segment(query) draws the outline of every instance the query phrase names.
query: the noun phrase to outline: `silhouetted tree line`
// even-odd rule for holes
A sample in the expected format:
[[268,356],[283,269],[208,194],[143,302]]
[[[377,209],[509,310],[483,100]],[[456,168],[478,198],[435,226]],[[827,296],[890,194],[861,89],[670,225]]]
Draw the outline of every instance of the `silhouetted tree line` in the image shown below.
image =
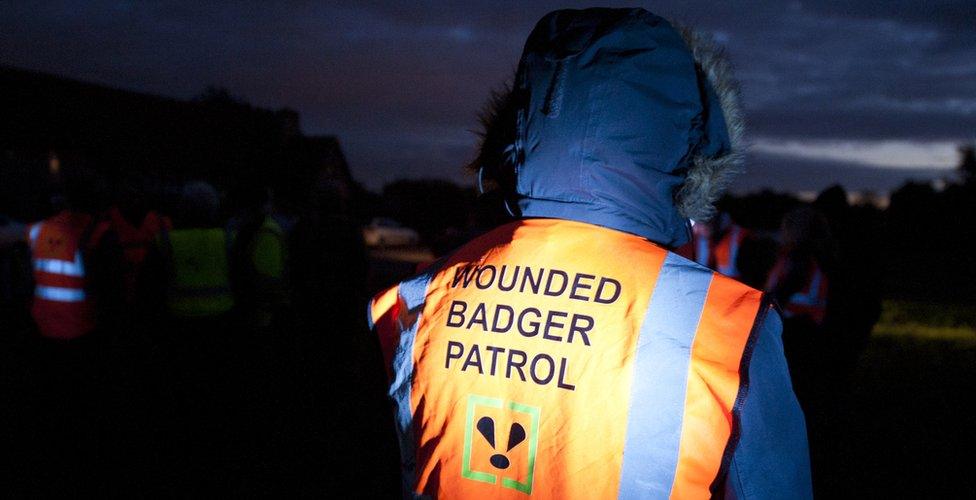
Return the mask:
[[943,189],[937,189],[928,183],[907,183],[891,195],[890,204],[885,214],[885,230],[886,260],[889,273],[888,289],[896,295],[918,296],[962,302],[971,301],[976,295],[976,286],[973,279],[976,274],[976,227],[971,220],[971,214],[976,213],[976,151],[973,146],[960,147],[959,171],[961,182],[948,182]]

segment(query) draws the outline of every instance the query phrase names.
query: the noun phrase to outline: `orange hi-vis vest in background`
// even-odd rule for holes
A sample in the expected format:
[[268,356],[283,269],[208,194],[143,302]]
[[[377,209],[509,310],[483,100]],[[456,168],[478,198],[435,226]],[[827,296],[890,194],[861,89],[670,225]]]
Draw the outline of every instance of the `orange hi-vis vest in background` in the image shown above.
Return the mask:
[[28,238],[35,283],[35,290],[31,313],[41,335],[49,338],[72,339],[84,335],[95,329],[95,302],[87,288],[91,277],[87,275],[84,255],[88,249],[94,247],[107,228],[105,224],[95,223],[90,215],[70,212],[66,210],[49,219],[28,226]]
[[[783,309],[783,315],[787,317],[807,317],[818,325],[822,324],[826,316],[829,287],[829,280],[816,262],[811,259],[807,265],[804,277],[803,286],[800,290],[790,295],[787,303],[782,305]],[[785,279],[786,267],[786,260],[781,258],[772,269],[765,289],[769,290]]]
[[552,219],[527,219],[508,224],[479,237],[417,276],[376,296],[370,304],[370,323],[379,338],[390,380],[407,493],[444,498],[706,498],[719,487],[735,444],[738,413],[752,341],[766,311],[760,292],[696,264],[635,235],[578,222]]
[[[700,264],[715,270],[724,275],[735,278],[739,278],[739,272],[736,263],[742,243],[749,234],[747,230],[733,223],[718,242],[712,242],[708,230],[703,224],[696,224],[693,228],[692,252],[694,256],[694,260]],[[688,247],[681,249],[680,253],[687,257]]]
[[130,303],[135,301],[138,278],[150,249],[154,245],[163,230],[172,230],[172,225],[168,218],[161,216],[152,210],[147,213],[139,227],[133,226],[122,214],[118,208],[112,208],[109,213],[109,219],[115,232],[117,233],[123,253],[123,268],[122,273],[125,298]]
[[736,264],[740,248],[743,241],[748,235],[748,231],[737,225],[733,224],[728,230],[724,236],[715,246],[713,250],[714,266],[713,268],[720,273],[733,278],[738,278],[739,272]]

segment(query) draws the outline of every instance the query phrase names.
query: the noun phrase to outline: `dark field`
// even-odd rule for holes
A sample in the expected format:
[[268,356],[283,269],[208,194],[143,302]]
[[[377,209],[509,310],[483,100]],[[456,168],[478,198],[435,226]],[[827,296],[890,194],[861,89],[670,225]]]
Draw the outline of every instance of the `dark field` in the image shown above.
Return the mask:
[[849,394],[832,414],[826,415],[823,435],[812,442],[816,493],[820,498],[972,498],[976,491],[973,469],[974,421],[972,411],[976,406],[976,340],[952,340],[885,334],[880,324],[861,358]]
[[822,433],[812,439],[816,492],[820,497],[835,498],[850,495],[875,498],[971,498],[976,492],[971,454],[974,438],[972,411],[976,406],[976,311],[968,304],[940,304],[921,301],[884,301],[882,315],[860,359],[848,394],[842,396],[837,407],[822,416]]

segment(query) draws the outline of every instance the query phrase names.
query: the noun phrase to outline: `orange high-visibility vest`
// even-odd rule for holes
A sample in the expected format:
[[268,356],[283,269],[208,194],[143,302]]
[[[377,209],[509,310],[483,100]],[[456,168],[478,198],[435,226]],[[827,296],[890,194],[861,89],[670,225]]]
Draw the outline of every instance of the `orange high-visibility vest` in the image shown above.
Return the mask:
[[722,239],[717,243],[712,251],[713,257],[712,268],[720,273],[730,277],[737,278],[739,274],[736,263],[741,245],[743,241],[748,235],[748,231],[737,225],[733,224],[728,230]]
[[[804,284],[800,291],[793,293],[783,306],[783,315],[787,317],[807,317],[819,325],[822,324],[826,315],[829,281],[817,263],[812,258],[807,267]],[[766,290],[770,290],[785,277],[786,267],[786,260],[782,257],[774,267],[767,282]]]
[[130,303],[134,301],[136,295],[137,281],[150,248],[156,244],[157,239],[163,230],[172,230],[172,225],[168,218],[161,216],[153,211],[147,213],[139,227],[133,226],[121,213],[118,209],[113,207],[109,212],[109,216],[112,227],[118,235],[120,245],[123,251],[123,270],[122,274],[125,298]]
[[406,493],[448,498],[707,498],[718,487],[735,442],[737,411],[743,396],[743,376],[756,328],[766,311],[760,292],[705,268],[634,235],[579,222],[550,219],[528,219],[504,225],[476,239],[417,276],[375,296],[369,308],[371,326],[380,337],[400,439]]
[[31,313],[41,335],[52,338],[73,339],[90,332],[95,328],[95,302],[87,288],[90,278],[86,272],[84,253],[90,248],[95,246],[108,226],[100,223],[92,229],[92,217],[86,214],[64,211],[51,218],[28,226],[28,236],[35,283],[35,289]]
[[741,244],[749,234],[748,230],[734,224],[728,229],[723,237],[716,243],[712,241],[707,227],[702,224],[695,224],[693,228],[691,242],[676,250],[676,252],[684,257],[694,260],[700,264],[715,270],[729,277],[738,278],[739,273],[736,263]]

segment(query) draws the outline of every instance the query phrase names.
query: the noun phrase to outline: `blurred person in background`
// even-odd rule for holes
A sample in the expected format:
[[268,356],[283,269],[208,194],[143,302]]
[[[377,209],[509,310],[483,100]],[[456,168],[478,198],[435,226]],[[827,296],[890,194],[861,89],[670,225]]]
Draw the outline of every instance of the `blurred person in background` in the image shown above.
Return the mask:
[[115,407],[126,410],[116,412],[115,426],[118,437],[115,441],[123,461],[121,468],[141,466],[142,475],[133,474],[132,484],[144,484],[152,478],[162,487],[168,479],[159,472],[167,470],[162,464],[173,456],[162,454],[172,445],[170,427],[175,419],[175,411],[165,350],[162,316],[159,311],[163,296],[161,290],[167,283],[164,274],[153,269],[152,257],[164,232],[172,231],[172,221],[155,209],[147,179],[137,174],[129,174],[115,184],[114,203],[106,212],[105,219],[111,230],[117,237],[121,251],[115,264],[121,274],[124,307],[118,311],[119,334],[110,355],[116,379],[106,390],[111,390],[116,401]]
[[61,208],[56,215],[28,226],[26,235],[33,271],[34,290],[30,310],[37,334],[32,362],[36,368],[32,406],[35,416],[31,462],[40,490],[73,491],[78,487],[110,483],[120,459],[119,434],[130,435],[115,426],[118,421],[105,415],[103,409],[116,407],[116,388],[121,375],[110,350],[120,327],[119,314],[123,305],[122,278],[117,264],[121,258],[121,251],[115,234],[107,223],[96,218],[102,199],[97,176],[92,170],[75,165],[65,165],[61,171],[61,196],[57,197]]
[[231,248],[231,273],[237,305],[243,316],[244,323],[258,332],[267,332],[275,316],[288,302],[288,291],[285,279],[285,269],[287,251],[284,231],[272,214],[269,192],[260,182],[244,182],[236,191],[234,198],[241,209],[237,217],[233,218],[228,225],[234,236],[234,242]]
[[[813,445],[811,449],[815,483],[825,489],[833,478],[817,471],[831,469],[837,463],[826,463],[844,455],[844,443],[828,437],[841,434],[849,424],[848,411],[854,386],[856,368],[881,312],[881,287],[886,278],[882,265],[885,255],[879,212],[871,206],[850,206],[846,193],[840,186],[834,186],[822,192],[813,203],[813,207],[823,218],[816,221],[813,234],[819,233],[826,243],[821,243],[825,273],[829,279],[823,322],[814,330],[809,323],[802,320],[790,325],[802,335],[791,335],[787,353],[791,360],[791,369],[796,373],[798,394],[808,413],[808,429]],[[829,239],[824,236],[822,226],[825,222],[829,230]],[[804,330],[814,336],[803,337]]]
[[780,317],[759,292],[672,252],[690,240],[689,220],[706,221],[714,214],[714,202],[739,170],[742,127],[731,68],[707,37],[673,27],[669,22],[642,9],[559,10],[543,17],[528,37],[511,92],[497,95],[486,117],[481,151],[473,167],[519,219],[477,238],[414,276],[373,297],[368,314],[382,349],[400,439],[405,496],[468,498],[529,494],[555,498],[707,498],[809,498],[811,486],[803,415],[792,391],[782,347]]
[[729,213],[722,211],[709,221],[695,224],[692,229],[693,241],[679,249],[678,253],[722,274],[735,279],[740,279],[741,275],[738,264],[740,256],[740,250],[744,243],[751,235],[750,231],[736,224]]
[[150,198],[145,188],[144,180],[130,175],[119,183],[116,195],[116,202],[108,211],[108,221],[118,237],[122,250],[122,270],[125,302],[129,306],[133,306],[138,310],[143,310],[144,306],[139,302],[140,282],[144,279],[143,272],[146,259],[151,249],[155,246],[163,231],[172,231],[172,223],[170,219],[150,207]]
[[829,347],[824,334],[833,276],[837,265],[836,248],[826,220],[820,212],[809,206],[802,206],[791,211],[784,216],[780,229],[781,245],[779,257],[770,273],[765,291],[781,305],[784,316],[784,347],[794,381],[794,387],[808,417],[821,410],[820,401],[829,396],[820,390],[823,372],[832,368],[823,366],[823,356]]
[[832,347],[829,354],[835,367],[831,391],[836,394],[846,389],[853,375],[860,354],[863,350],[881,313],[881,285],[884,281],[883,260],[884,252],[880,218],[877,209],[867,206],[853,207],[848,203],[847,194],[841,186],[832,186],[819,195],[812,205],[825,217],[836,246],[837,256],[835,269],[831,277],[829,309],[826,328]]
[[161,231],[158,249],[159,264],[147,264],[155,267],[164,285],[162,292],[169,318],[162,333],[167,334],[174,363],[174,378],[182,428],[179,435],[185,461],[178,465],[188,467],[186,484],[211,484],[226,477],[221,473],[228,467],[226,453],[231,440],[233,423],[228,417],[241,418],[234,410],[235,388],[234,342],[240,333],[240,325],[232,313],[235,303],[231,287],[230,256],[232,237],[219,221],[220,199],[215,188],[206,182],[194,181],[184,184],[173,229]]
[[848,318],[838,313],[843,307],[838,298],[836,284],[842,281],[836,244],[827,220],[820,211],[810,205],[803,205],[785,214],[781,223],[779,256],[769,275],[765,290],[782,306],[784,317],[783,342],[795,391],[806,416],[814,481],[819,485],[827,479],[819,476],[823,461],[832,455],[829,448],[837,445],[823,438],[830,435],[829,427],[835,415],[832,410],[842,405],[846,391],[841,381],[846,368],[838,364],[849,340],[846,335]]
[[328,182],[318,182],[313,192],[311,203],[307,211],[297,222],[289,242],[289,278],[296,290],[295,296],[301,310],[314,314],[321,313],[346,315],[345,307],[367,298],[365,279],[367,271],[366,249],[360,224],[355,221],[349,213],[341,191]]
[[336,481],[357,485],[357,491],[365,497],[392,498],[399,494],[399,472],[395,436],[389,425],[389,408],[385,399],[379,358],[362,313],[362,304],[369,298],[366,286],[368,265],[366,249],[360,224],[349,213],[345,190],[325,179],[315,184],[310,205],[297,222],[289,240],[288,278],[294,290],[294,326],[281,329],[294,334],[293,363],[281,370],[295,381],[282,387],[296,408],[287,412],[288,424],[282,426],[285,445],[279,446],[289,467],[300,475],[296,485],[306,493],[330,493]]
[[220,206],[219,195],[211,185],[203,182],[190,182],[183,187],[180,213],[173,230],[162,230],[160,234],[161,246],[168,274],[167,293],[167,304],[172,317],[192,323],[212,325],[214,334],[220,331],[221,318],[233,308],[234,300],[231,289],[229,255],[232,238],[219,222],[218,217]]
[[[228,232],[235,236],[230,253],[230,273],[235,299],[235,316],[240,326],[225,344],[225,354],[233,364],[228,371],[229,390],[233,392],[233,405],[226,410],[249,417],[227,420],[236,424],[233,456],[269,457],[273,439],[280,431],[277,427],[289,386],[282,371],[289,369],[289,342],[294,333],[281,326],[289,305],[289,290],[285,274],[287,251],[284,231],[273,216],[270,192],[260,179],[251,178],[240,181],[230,194],[231,203],[238,207],[237,214],[228,223]],[[252,482],[269,479],[257,466],[260,462],[255,460],[249,467]]]
[[65,169],[63,201],[65,207],[51,218],[29,225],[27,229],[27,241],[30,248],[35,286],[31,310],[38,332],[42,337],[68,341],[80,338],[100,328],[107,329],[118,321],[117,314],[122,304],[122,278],[118,271],[120,249],[117,238],[108,223],[96,219],[98,195],[96,191],[97,181],[94,172],[79,167]]

